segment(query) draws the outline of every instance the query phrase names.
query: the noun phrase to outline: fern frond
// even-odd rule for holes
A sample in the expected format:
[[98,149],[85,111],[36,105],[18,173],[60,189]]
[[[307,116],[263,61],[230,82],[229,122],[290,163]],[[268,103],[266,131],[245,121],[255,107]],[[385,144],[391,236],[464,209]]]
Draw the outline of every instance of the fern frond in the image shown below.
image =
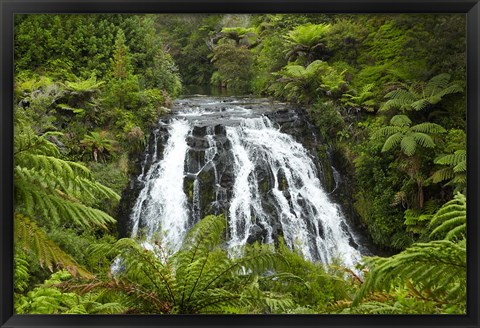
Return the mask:
[[412,123],[412,121],[405,115],[396,115],[391,118],[390,123],[391,125],[401,127],[409,127]]
[[65,268],[74,276],[78,274],[83,277],[88,278],[93,278],[92,274],[77,264],[73,258],[58,247],[53,241],[49,239],[45,232],[34,222],[24,215],[16,214],[14,218],[15,238],[16,245],[24,250],[33,252],[40,261],[40,265],[47,267],[51,272],[57,267]]
[[452,200],[443,205],[440,209],[434,216],[430,224],[430,228],[433,229],[429,237],[438,236],[451,240],[456,239],[460,239],[464,236],[466,236],[466,198],[462,193],[457,193]]
[[384,146],[383,146],[381,151],[384,152],[388,151],[398,146],[402,140],[404,136],[402,133],[399,132],[392,135],[385,141]]
[[40,171],[42,170],[49,171],[53,174],[58,175],[72,179],[76,176],[85,178],[90,179],[92,178],[90,170],[83,165],[78,163],[62,160],[56,157],[39,154],[26,153],[22,153],[15,156],[15,164],[19,166],[26,167]]
[[[36,216],[41,212],[45,220],[50,220],[55,223],[63,223],[74,224],[83,227],[88,227],[97,226],[106,229],[108,224],[116,222],[115,218],[100,210],[86,206],[81,203],[70,198],[60,192],[49,194],[42,192],[42,188],[36,187],[32,187],[27,184],[17,184],[15,191],[15,198],[18,203],[23,204],[25,213],[31,216]],[[24,175],[19,175],[27,181]],[[16,169],[15,173],[19,173]]]
[[411,133],[411,137],[414,139],[415,143],[423,147],[428,148],[434,148],[435,146],[435,144],[432,138],[428,135],[424,133],[418,132],[414,132],[416,133]]
[[384,127],[383,127],[374,132],[371,137],[373,139],[380,139],[386,136],[389,136],[397,133],[401,133],[405,131],[401,127],[393,126],[386,126]]
[[408,135],[403,137],[400,143],[400,146],[402,150],[402,152],[408,156],[412,156],[415,153],[417,144],[414,137],[410,135]]
[[399,89],[395,89],[385,95],[385,98],[390,98],[381,106],[379,111],[387,111],[393,109],[408,109],[411,107],[411,103],[415,101],[415,95],[411,92],[407,90]]
[[444,133],[447,131],[443,127],[437,124],[428,122],[424,122],[416,125],[412,127],[411,128],[412,131],[423,133],[434,134]]
[[[466,291],[466,248],[462,245],[445,240],[440,240],[427,243],[420,243],[412,246],[401,253],[388,258],[377,258],[379,257],[368,258],[365,262],[370,269],[368,274],[364,283],[355,297],[353,304],[354,306],[358,305],[360,301],[368,292],[376,290],[390,290],[395,281],[401,281],[405,282],[411,280],[415,285],[422,286],[423,289],[428,290],[431,296],[441,299],[455,302],[460,299],[464,299]],[[460,287],[459,295],[454,297],[448,293],[449,291]]]

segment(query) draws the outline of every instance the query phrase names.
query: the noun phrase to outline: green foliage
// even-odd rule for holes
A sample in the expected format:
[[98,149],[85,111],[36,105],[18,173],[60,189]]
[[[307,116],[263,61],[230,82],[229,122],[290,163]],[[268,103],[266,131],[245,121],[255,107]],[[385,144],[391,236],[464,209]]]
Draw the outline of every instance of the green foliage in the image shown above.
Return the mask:
[[463,92],[463,89],[458,82],[450,82],[450,74],[443,73],[433,77],[426,83],[411,84],[410,86],[404,85],[386,94],[385,98],[390,99],[381,106],[380,111],[386,111],[392,109],[398,109],[403,112],[412,110],[419,111],[424,110],[440,102],[446,95]]
[[98,209],[82,204],[81,199],[88,204],[98,201],[98,197],[119,200],[119,196],[111,190],[92,180],[89,170],[81,164],[60,159],[57,147],[51,142],[47,140],[47,136],[37,136],[24,125],[18,123],[15,141],[15,165],[14,169],[15,183],[15,200],[17,208],[32,217],[41,216],[45,222],[49,220],[58,224],[61,222],[86,227],[96,226],[105,228],[108,223],[116,222],[113,218]]
[[[397,286],[403,286],[407,288],[411,297],[417,300],[433,303],[434,306],[430,313],[445,311],[449,313],[465,313],[466,299],[466,197],[458,192],[455,198],[442,206],[433,216],[428,228],[432,230],[429,237],[444,238],[440,240],[434,240],[427,243],[417,243],[398,254],[387,258],[373,257],[367,258],[363,261],[369,270],[365,280],[355,297],[352,305],[357,306],[370,293],[374,291],[384,291],[389,292]],[[415,306],[418,302],[412,301],[409,306]],[[366,302],[371,306],[376,305]]]
[[252,73],[251,69],[252,63],[252,54],[246,47],[240,46],[239,47],[226,43],[224,44],[220,44],[214,47],[212,61],[217,70],[215,75],[212,75],[212,84],[214,83],[221,87],[224,87],[240,91],[249,91],[249,83]]
[[18,314],[112,314],[124,313],[127,309],[118,302],[111,302],[101,293],[88,293],[81,296],[74,293],[64,293],[54,286],[71,278],[71,274],[65,271],[59,271],[51,275],[49,279],[45,281],[43,286],[38,287],[28,293],[27,296],[20,296],[19,304],[15,309]]
[[411,126],[412,122],[406,115],[396,115],[391,118],[390,123],[391,125],[379,129],[372,134],[372,139],[381,139],[387,137],[381,152],[385,152],[397,147],[400,146],[401,150],[405,155],[410,156],[414,155],[418,146],[429,148],[435,148],[435,143],[433,139],[430,135],[443,133],[447,131],[438,124],[426,122]]
[[456,191],[460,191],[465,190],[466,186],[466,170],[467,166],[466,157],[466,150],[458,150],[451,154],[441,155],[434,160],[434,163],[444,166],[444,167],[434,172],[431,177],[433,182],[436,183],[447,181],[446,186],[454,185]]
[[286,58],[290,61],[294,61],[301,58],[304,58],[303,63],[308,64],[312,62],[316,59],[322,59],[327,51],[324,38],[326,33],[331,29],[331,24],[307,24],[297,26],[286,35],[286,40],[291,46],[291,50],[286,54]]
[[[15,195],[16,208],[15,307],[18,313],[410,313],[465,313],[465,196],[459,194],[437,210],[456,190],[465,192],[466,175],[464,82],[465,76],[465,18],[461,15],[184,15],[17,15],[15,21]],[[127,157],[145,148],[145,136],[181,89],[180,76],[185,84],[209,83],[236,91],[270,95],[303,105],[329,145],[342,155],[346,180],[352,189],[354,207],[374,243],[383,250],[402,252],[392,257],[367,259],[364,276],[336,267],[328,268],[305,261],[279,243],[275,253],[269,246],[253,245],[237,251],[231,259],[223,247],[224,221],[220,218],[206,218],[190,232],[182,249],[174,255],[164,253],[160,242],[142,243],[126,239],[118,241],[98,228],[112,227],[115,203],[127,182],[130,164]],[[48,272],[38,266],[51,270],[63,268],[71,273],[56,273],[42,286],[38,286]],[[382,116],[374,112],[379,108],[397,115],[392,117],[387,127]],[[92,171],[78,162],[85,151]],[[116,257],[115,270],[110,274],[110,263]],[[427,243],[432,237],[446,239]]]
[[374,94],[371,90],[376,86],[372,83],[363,86],[359,91],[352,90],[352,94],[348,93],[343,93],[341,100],[344,105],[352,108],[357,111],[364,110],[370,112],[374,111],[376,104],[375,100],[373,98]]
[[255,46],[258,42],[258,38],[255,32],[255,28],[235,27],[223,27],[218,37],[223,38],[234,40],[237,46],[244,46],[248,48]]
[[323,61],[317,60],[304,67],[301,65],[289,64],[283,68],[280,72],[273,74],[279,77],[277,80],[279,86],[273,86],[275,96],[283,97],[290,101],[303,102],[309,103],[314,99],[319,92],[329,95],[339,92],[344,87],[344,72],[339,72]]
[[106,155],[112,155],[115,151],[116,145],[116,141],[108,137],[108,131],[102,131],[98,132],[90,132],[90,135],[85,135],[83,140],[80,141],[80,145],[87,151],[92,154],[92,158],[96,163],[99,160],[105,162]]
[[373,257],[365,261],[370,270],[366,279],[355,298],[353,305],[357,305],[366,294],[373,290],[384,290],[388,291],[392,288],[392,284],[411,282],[411,287],[419,298],[428,299],[438,303],[445,302],[463,307],[461,313],[465,311],[466,285],[466,253],[465,242],[456,244],[446,240],[440,240],[427,243],[418,243],[408,248],[403,252],[388,258]]
[[96,289],[114,290],[124,294],[141,309],[143,313],[213,313],[248,312],[248,309],[262,309],[262,311],[280,311],[292,305],[291,299],[273,292],[261,290],[262,280],[268,279],[260,276],[284,263],[282,257],[275,254],[269,245],[257,245],[243,249],[240,257],[231,258],[221,246],[225,230],[225,219],[221,216],[207,216],[190,230],[181,249],[170,257],[156,242],[148,245],[148,250],[134,240],[121,238],[111,249],[102,245],[91,246],[92,254],[103,253],[110,257],[120,258],[119,267],[114,273],[115,281],[94,281],[87,285],[68,287],[85,291]]
[[445,204],[436,212],[431,221],[429,226],[431,230],[430,237],[442,238],[446,240],[453,241],[466,238],[466,198],[462,193],[457,193],[453,199]]
[[[16,247],[20,248],[24,252],[33,252],[40,262],[40,265],[47,268],[52,271],[57,268],[64,268],[69,271],[73,275],[80,275],[87,278],[93,278],[92,274],[80,266],[70,255],[65,252],[47,236],[45,232],[35,222],[23,215],[17,214],[14,221],[15,231],[15,241]],[[15,284],[18,291],[23,292],[26,287],[26,281],[28,277],[28,263],[21,257],[20,253],[16,253],[16,270],[15,268],[16,277]]]

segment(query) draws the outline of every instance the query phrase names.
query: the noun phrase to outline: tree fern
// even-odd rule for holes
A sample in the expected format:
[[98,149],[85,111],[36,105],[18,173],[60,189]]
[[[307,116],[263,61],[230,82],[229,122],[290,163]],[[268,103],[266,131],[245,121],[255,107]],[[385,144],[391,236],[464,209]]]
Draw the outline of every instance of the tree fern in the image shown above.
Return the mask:
[[438,124],[426,122],[411,126],[412,122],[406,115],[394,115],[390,121],[391,126],[386,126],[379,129],[374,132],[371,137],[373,139],[382,139],[387,137],[382,148],[382,152],[386,152],[399,146],[401,150],[405,155],[410,156],[414,155],[418,146],[426,148],[435,148],[435,143],[431,135],[441,134],[447,131]]
[[388,100],[380,107],[380,111],[385,111],[393,109],[398,109],[403,112],[413,110],[418,111],[426,109],[429,106],[437,104],[446,96],[450,94],[459,93],[464,91],[458,82],[450,82],[450,75],[445,73],[433,77],[427,82],[419,83],[415,85],[408,85],[403,84],[398,88],[386,94],[385,96]]
[[444,181],[448,181],[445,185],[451,185],[455,186],[455,191],[463,191],[466,186],[466,171],[467,167],[466,158],[466,150],[456,150],[453,154],[449,154],[443,155],[435,159],[434,163],[444,166],[444,167],[434,172],[431,178],[434,183],[438,183]]
[[49,279],[45,281],[43,285],[37,287],[28,293],[27,296],[21,296],[22,300],[16,308],[17,313],[21,314],[25,313],[32,314],[115,314],[126,312],[126,307],[122,305],[114,299],[107,297],[101,292],[95,292],[87,293],[82,295],[63,291],[56,286],[71,278],[70,273],[63,271],[59,271],[51,275]]
[[457,193],[452,200],[443,205],[434,215],[430,223],[430,229],[432,230],[429,237],[443,238],[447,240],[458,240],[466,237],[466,198],[462,193]]
[[431,220],[427,228],[431,231],[430,238],[444,238],[440,240],[436,240],[425,243],[416,243],[401,253],[388,258],[371,257],[366,259],[365,263],[369,270],[365,281],[356,295],[353,304],[355,306],[370,293],[374,291],[389,291],[395,286],[407,286],[415,298],[449,307],[454,311],[462,313],[465,311],[466,297],[466,197],[458,192],[453,200],[446,203],[432,216],[426,218]]
[[369,292],[375,290],[390,290],[394,284],[410,281],[417,287],[421,297],[430,298],[438,302],[465,303],[466,291],[466,252],[465,243],[457,244],[447,240],[440,240],[427,243],[418,243],[400,253],[389,258],[372,257],[364,260],[370,271],[364,283],[355,297],[353,305],[358,305],[361,299]]
[[45,222],[50,221],[58,223],[68,222],[83,226],[97,226],[106,228],[107,224],[115,222],[112,217],[100,210],[92,207],[97,202],[102,199],[119,200],[120,196],[110,189],[94,181],[88,169],[81,164],[60,159],[60,153],[56,145],[47,139],[48,135],[37,136],[25,123],[19,121],[16,126],[15,149],[14,161],[15,193],[16,211],[23,211],[31,217],[42,216]]
[[[85,290],[89,291],[95,288],[115,290],[128,296],[129,300],[140,299],[143,313],[229,313],[235,308],[240,312],[252,308],[261,308],[265,311],[277,311],[293,303],[287,296],[261,290],[262,275],[280,265],[282,258],[274,252],[271,245],[261,245],[247,246],[239,251],[239,257],[229,257],[223,246],[225,231],[225,219],[221,216],[207,216],[198,223],[189,232],[181,249],[173,255],[166,254],[158,242],[151,242],[143,245],[131,239],[121,239],[112,248],[105,245],[92,245],[89,251],[93,254],[102,253],[111,258],[117,258],[117,269],[113,272],[115,283],[98,281],[90,282],[95,286]],[[278,279],[294,281],[294,276],[279,275]]]
[[341,100],[343,104],[349,107],[359,110],[363,109],[369,112],[373,111],[375,106],[374,93],[372,90],[375,86],[375,84],[371,83],[363,86],[359,91],[355,90],[352,90],[352,94],[348,93],[343,93]]
[[59,267],[67,269],[72,275],[79,275],[86,278],[93,278],[92,274],[80,266],[76,262],[72,257],[57,246],[54,242],[49,239],[44,230],[39,227],[36,223],[25,216],[18,214],[15,217],[14,223],[15,233],[15,245],[26,252],[31,251],[37,256],[40,261],[40,265],[47,268],[51,271]]
[[76,94],[95,93],[101,92],[100,91],[100,87],[106,82],[102,81],[97,81],[97,80],[94,74],[88,79],[84,80],[80,80],[80,79],[75,82],[70,81],[66,81],[65,84],[66,90]]

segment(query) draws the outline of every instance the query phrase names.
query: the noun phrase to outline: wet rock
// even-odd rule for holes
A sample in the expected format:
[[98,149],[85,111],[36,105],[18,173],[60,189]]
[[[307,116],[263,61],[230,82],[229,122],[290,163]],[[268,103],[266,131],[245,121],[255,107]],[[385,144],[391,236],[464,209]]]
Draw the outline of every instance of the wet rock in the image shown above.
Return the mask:
[[262,242],[264,239],[265,231],[259,226],[255,224],[256,225],[251,226],[249,232],[249,236],[247,240],[247,243],[252,244],[258,241],[258,242]]

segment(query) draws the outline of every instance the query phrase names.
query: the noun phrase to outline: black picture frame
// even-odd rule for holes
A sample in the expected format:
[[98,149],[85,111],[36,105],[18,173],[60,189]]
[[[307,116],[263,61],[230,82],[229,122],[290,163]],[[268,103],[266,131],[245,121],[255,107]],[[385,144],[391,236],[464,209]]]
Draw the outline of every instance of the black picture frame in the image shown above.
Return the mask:
[[[41,1],[27,0],[0,0],[1,30],[1,79],[0,83],[1,101],[0,120],[1,124],[0,205],[1,214],[0,225],[0,266],[1,295],[0,306],[0,324],[1,328],[27,327],[198,327],[232,326],[239,327],[427,327],[479,327],[479,275],[478,266],[480,261],[479,242],[479,209],[480,127],[479,104],[480,50],[479,41],[480,5],[477,0],[356,0],[230,0],[171,0],[165,1],[151,0],[131,1],[125,0]],[[466,315],[200,315],[18,315],[13,315],[13,31],[13,18],[16,13],[267,13],[464,13],[467,18],[467,161],[468,172],[467,199],[467,253],[467,279],[468,287]]]

